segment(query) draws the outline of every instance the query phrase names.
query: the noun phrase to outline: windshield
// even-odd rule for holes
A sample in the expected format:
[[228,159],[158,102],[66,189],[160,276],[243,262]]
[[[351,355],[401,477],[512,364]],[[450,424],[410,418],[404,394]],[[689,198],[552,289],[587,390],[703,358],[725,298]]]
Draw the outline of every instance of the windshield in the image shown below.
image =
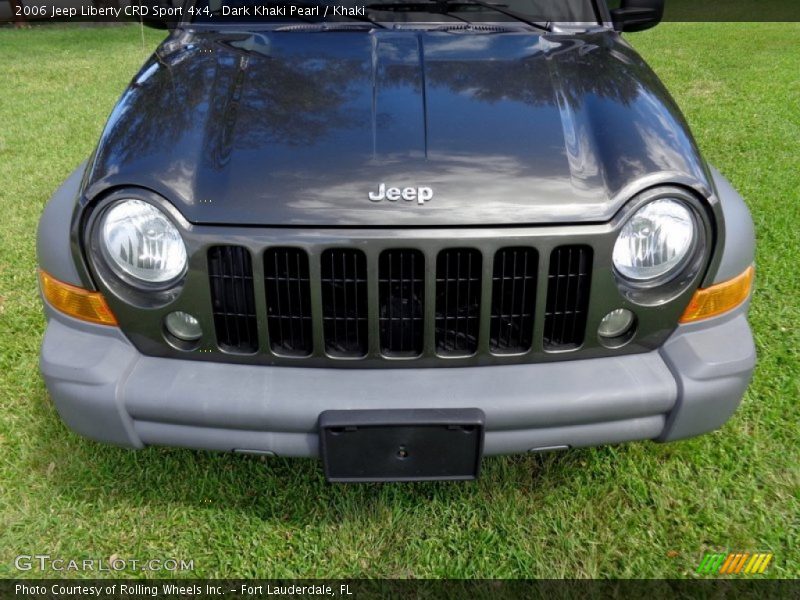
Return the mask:
[[294,22],[351,22],[355,20],[383,22],[439,22],[443,21],[466,22],[569,22],[596,23],[598,19],[593,0],[485,0],[479,3],[472,0],[447,0],[443,1],[427,0],[197,0],[190,10],[190,22],[210,26],[219,25]]

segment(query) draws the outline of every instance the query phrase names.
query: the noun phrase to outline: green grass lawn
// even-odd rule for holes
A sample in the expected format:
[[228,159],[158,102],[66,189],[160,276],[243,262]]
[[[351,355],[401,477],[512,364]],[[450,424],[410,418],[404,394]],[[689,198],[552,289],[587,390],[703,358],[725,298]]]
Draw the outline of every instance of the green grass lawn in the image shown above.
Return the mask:
[[94,444],[68,431],[52,408],[37,369],[38,349],[45,324],[36,291],[35,227],[44,202],[69,172],[91,152],[114,101],[162,34],[135,28],[0,30],[0,205],[3,214],[0,241],[0,576],[19,576],[12,563],[16,555],[42,553],[68,558],[193,558],[197,577],[691,577],[705,551],[773,551],[776,557],[766,576],[797,577],[800,570],[800,399],[798,267],[800,199],[800,24],[668,24],[629,38],[675,93],[708,159],[733,181],[753,211],[758,233],[758,275],[751,315],[759,352],[758,371],[739,412],[720,432],[671,445],[640,443],[552,455],[486,459],[482,480],[473,484],[327,486],[315,461],[279,459],[265,461],[234,455],[160,448],[135,452]]

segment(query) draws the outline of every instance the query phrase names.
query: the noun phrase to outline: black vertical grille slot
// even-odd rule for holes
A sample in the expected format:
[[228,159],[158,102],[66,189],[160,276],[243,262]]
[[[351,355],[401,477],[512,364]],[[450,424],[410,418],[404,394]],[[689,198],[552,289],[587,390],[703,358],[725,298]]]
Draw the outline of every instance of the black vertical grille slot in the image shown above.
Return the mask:
[[250,254],[246,248],[238,246],[216,246],[209,249],[208,254],[209,281],[211,293],[213,317],[218,345],[221,349],[235,352],[250,353],[255,352],[258,347],[257,323],[255,307],[252,262]]
[[502,354],[526,352],[531,348],[536,290],[537,254],[533,248],[510,247],[498,250],[495,255],[493,269],[491,318],[490,333],[490,348],[493,353]]
[[368,345],[368,318],[366,257],[362,251],[354,249],[328,249],[321,255],[321,285],[323,308],[323,326],[326,351],[332,356],[345,357],[360,357],[366,355]]
[[290,356],[307,356],[311,354],[313,346],[308,256],[304,250],[293,248],[271,248],[264,254],[264,264],[267,317],[270,345],[274,352]]
[[389,356],[417,356],[422,353],[424,329],[424,256],[421,251],[409,249],[399,249],[382,251],[379,261],[379,314],[380,344],[382,354]]
[[460,248],[444,250],[438,254],[436,276],[435,339],[437,351],[444,355],[471,355],[477,351],[480,317],[482,255],[478,250]]
[[583,342],[585,333],[590,287],[593,254],[590,246],[561,246],[552,251],[550,259],[544,329],[544,348],[560,350],[578,348]]

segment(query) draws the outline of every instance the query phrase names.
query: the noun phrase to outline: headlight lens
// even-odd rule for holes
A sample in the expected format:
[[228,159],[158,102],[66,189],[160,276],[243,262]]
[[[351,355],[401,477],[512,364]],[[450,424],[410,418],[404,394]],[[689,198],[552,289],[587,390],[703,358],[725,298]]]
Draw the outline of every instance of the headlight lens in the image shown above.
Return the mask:
[[140,200],[130,199],[117,203],[106,212],[102,221],[100,235],[104,252],[112,269],[119,275],[131,277],[139,281],[151,284],[163,284],[176,279],[185,271],[187,263],[186,248],[179,232],[163,212],[151,204]]
[[692,250],[697,233],[695,219],[691,211],[684,203],[672,199],[662,198],[649,203],[637,211],[624,226],[618,237],[613,250],[613,262],[619,273],[629,279],[639,282],[651,281],[663,277],[669,273],[678,270]]

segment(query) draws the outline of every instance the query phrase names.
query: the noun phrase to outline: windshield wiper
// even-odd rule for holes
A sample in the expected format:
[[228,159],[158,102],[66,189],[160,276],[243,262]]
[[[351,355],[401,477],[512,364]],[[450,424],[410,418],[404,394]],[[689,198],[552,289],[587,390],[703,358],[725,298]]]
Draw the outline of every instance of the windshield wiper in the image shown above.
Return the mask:
[[277,27],[274,31],[287,32],[321,32],[344,31],[367,31],[373,29],[373,25],[382,28],[386,28],[378,23],[368,22],[349,23],[331,22],[316,21],[314,22],[307,22],[300,24],[288,24]]
[[386,11],[419,12],[430,12],[438,14],[456,16],[451,13],[470,9],[470,7],[479,6],[503,14],[523,23],[544,31],[551,31],[549,22],[540,23],[532,20],[524,14],[508,9],[506,5],[496,4],[483,0],[429,0],[431,1],[374,3],[366,6],[367,10]]

